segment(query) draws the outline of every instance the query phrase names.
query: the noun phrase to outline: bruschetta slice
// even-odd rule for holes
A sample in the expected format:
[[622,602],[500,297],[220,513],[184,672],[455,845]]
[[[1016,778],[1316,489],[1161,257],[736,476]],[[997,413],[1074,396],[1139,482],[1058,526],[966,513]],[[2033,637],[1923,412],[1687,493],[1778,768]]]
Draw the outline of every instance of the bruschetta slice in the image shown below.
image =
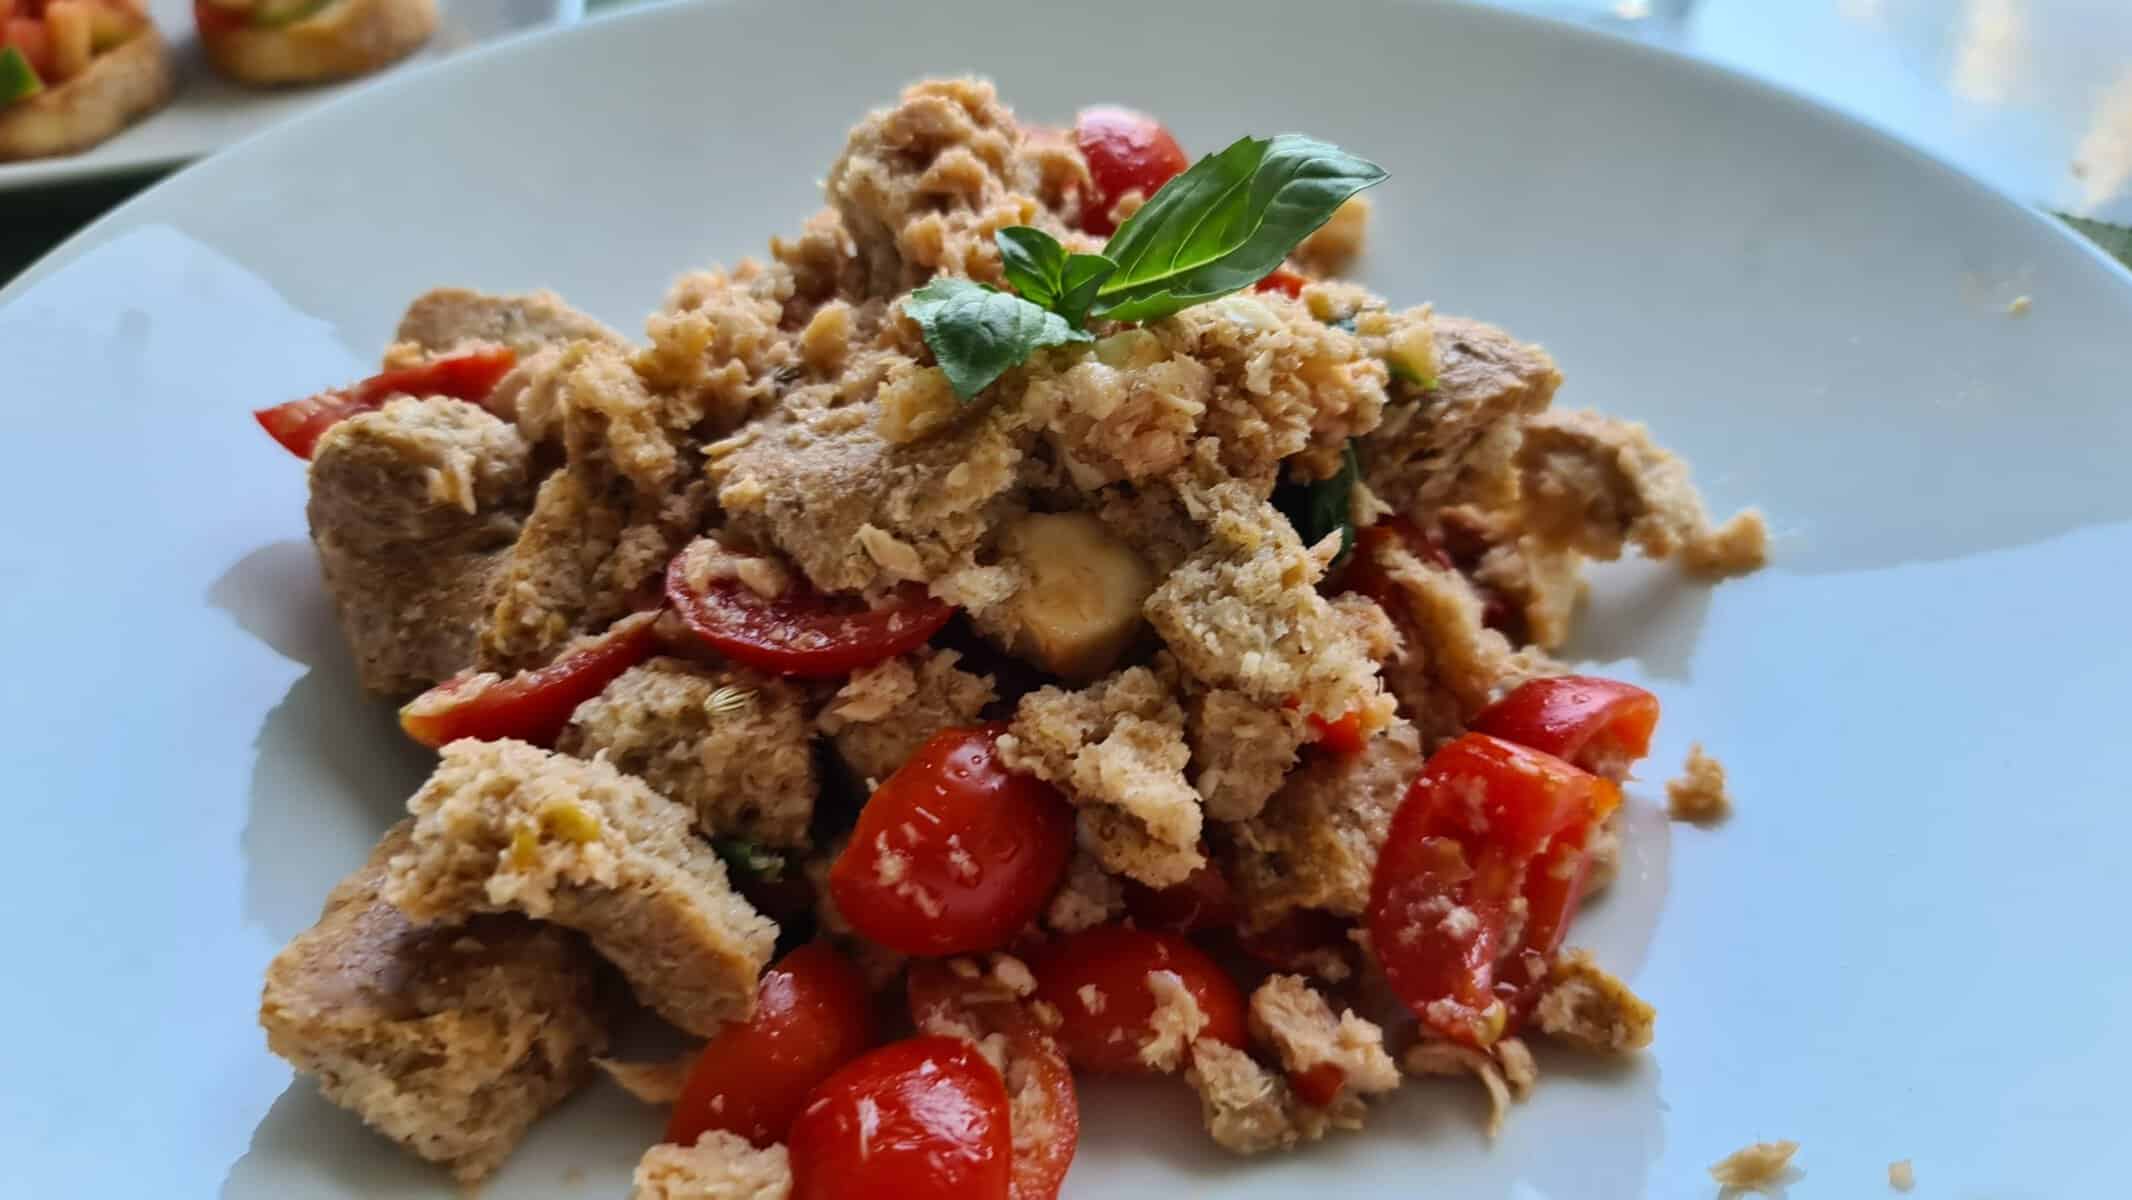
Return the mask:
[[174,77],[168,45],[134,0],[0,0],[0,162],[75,153],[101,142],[163,104],[171,95]]
[[439,20],[435,0],[195,0],[195,19],[209,60],[220,73],[241,83],[262,86],[300,84],[348,78],[376,71],[412,53],[432,36]]

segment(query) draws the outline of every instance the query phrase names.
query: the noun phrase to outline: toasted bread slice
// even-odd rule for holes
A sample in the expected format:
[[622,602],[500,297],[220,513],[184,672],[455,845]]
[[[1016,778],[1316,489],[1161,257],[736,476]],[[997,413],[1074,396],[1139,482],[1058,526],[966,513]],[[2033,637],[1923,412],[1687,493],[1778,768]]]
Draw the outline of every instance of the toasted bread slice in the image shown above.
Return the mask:
[[173,92],[174,75],[168,44],[151,25],[120,45],[95,57],[81,75],[0,109],[0,161],[11,161],[74,153],[101,142],[163,104]]
[[212,66],[227,77],[251,85],[299,84],[352,77],[381,69],[414,51],[431,37],[439,21],[435,0],[333,0],[318,12],[288,25],[275,28],[241,27],[199,30]]

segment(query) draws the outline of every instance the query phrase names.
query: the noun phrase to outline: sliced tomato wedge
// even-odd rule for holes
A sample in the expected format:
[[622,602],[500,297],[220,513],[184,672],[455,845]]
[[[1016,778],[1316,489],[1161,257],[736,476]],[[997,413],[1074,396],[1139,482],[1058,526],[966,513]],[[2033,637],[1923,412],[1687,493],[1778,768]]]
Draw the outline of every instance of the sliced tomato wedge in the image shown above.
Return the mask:
[[941,960],[922,960],[912,963],[907,978],[908,1008],[920,1030],[939,1032],[938,1026],[968,1030],[984,1037],[999,1036],[1005,1045],[1005,1073],[1013,1125],[1013,1161],[1011,1191],[1012,1200],[1055,1200],[1076,1154],[1080,1126],[1077,1097],[1071,1068],[1060,1045],[1035,1018],[1026,1005],[1009,996],[991,993],[952,972]]
[[400,710],[400,726],[413,740],[434,748],[462,738],[488,741],[514,739],[545,747],[552,746],[578,705],[594,697],[625,671],[650,657],[655,647],[654,613],[641,613],[622,619],[597,640],[565,653],[550,665],[504,678],[491,674],[464,673],[423,693]]
[[[1467,734],[1432,755],[1395,814],[1374,875],[1367,915],[1373,948],[1395,993],[1438,1035],[1482,1047],[1515,1029],[1537,980],[1532,967],[1556,949],[1581,895],[1589,835],[1620,801],[1613,784],[1548,754],[1482,734]],[[1522,897],[1528,912],[1515,943],[1509,942],[1512,911]]]
[[1013,1163],[1008,1100],[1001,1076],[972,1045],[960,1038],[921,1036],[884,1046],[844,1066],[820,1085],[792,1125],[788,1141],[793,1180],[789,1200],[915,1200],[938,1197],[959,1200],[1008,1200],[1011,1194]]
[[1198,1036],[1244,1047],[1247,1027],[1246,1002],[1237,985],[1211,957],[1183,937],[1111,924],[1069,934],[1041,948],[1030,963],[1038,982],[1037,996],[1057,1009],[1063,1018],[1056,1035],[1074,1066],[1097,1073],[1146,1074],[1155,1069],[1142,1059],[1142,1051],[1157,1034],[1158,998],[1149,981],[1154,972],[1174,973],[1207,1021]]
[[737,580],[713,580],[700,589],[689,582],[685,551],[675,558],[668,571],[666,595],[691,636],[732,660],[768,673],[801,678],[839,678],[922,646],[952,618],[956,609],[914,584],[902,586],[887,606],[868,609],[851,600],[829,597],[798,583],[772,599],[761,595]]
[[1255,291],[1265,293],[1278,293],[1291,298],[1299,298],[1303,289],[1312,281],[1298,272],[1281,266],[1260,279],[1254,286]]
[[1635,685],[1599,677],[1570,675],[1528,681],[1480,713],[1471,724],[1472,729],[1554,755],[1590,772],[1617,779],[1646,754],[1661,711],[1655,695]]
[[319,439],[335,424],[350,417],[380,408],[395,395],[430,396],[440,395],[476,403],[483,402],[516,363],[515,352],[501,347],[481,349],[441,358],[417,366],[386,371],[351,385],[255,411],[255,419],[275,440],[299,458],[310,460]]
[[864,1052],[872,1040],[871,1000],[862,977],[845,957],[825,942],[801,945],[770,968],[758,982],[756,1009],[748,1019],[725,1026],[700,1052],[670,1118],[665,1140],[688,1147],[708,1130],[726,1130],[764,1147],[782,1141],[814,1089],[833,1072]]

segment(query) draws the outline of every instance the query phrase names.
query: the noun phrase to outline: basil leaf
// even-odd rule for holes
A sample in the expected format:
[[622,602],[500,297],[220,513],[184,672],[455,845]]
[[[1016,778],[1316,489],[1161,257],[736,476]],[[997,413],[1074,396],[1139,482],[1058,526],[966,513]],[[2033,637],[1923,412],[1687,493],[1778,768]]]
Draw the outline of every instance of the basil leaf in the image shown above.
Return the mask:
[[1382,167],[1303,135],[1285,134],[1269,139],[1244,138],[1172,179],[1114,233],[1103,254],[1118,265],[1115,273],[1101,285],[1093,314],[1123,321],[1149,321],[1249,287],[1278,266],[1302,239],[1325,223],[1346,199],[1388,177]]
[[786,865],[785,856],[748,839],[733,837],[712,838],[712,849],[732,873],[747,879],[766,882],[777,882],[782,878]]
[[1068,254],[1058,242],[1044,231],[1029,226],[1014,226],[997,231],[994,237],[1002,256],[1004,275],[1022,297],[1065,318],[1075,328],[1083,324],[1100,285],[1116,270],[1116,265],[1102,255]]
[[1092,339],[1090,334],[1072,327],[1065,318],[1023,298],[963,279],[940,277],[912,293],[905,303],[905,312],[920,325],[923,337],[960,399],[969,400],[1039,348]]
[[1313,545],[1335,531],[1341,534],[1341,546],[1331,565],[1335,570],[1349,558],[1357,541],[1352,519],[1352,494],[1359,475],[1359,464],[1354,445],[1351,440],[1345,448],[1340,469],[1330,478],[1305,484],[1284,484],[1276,490],[1272,503],[1290,520],[1306,547]]

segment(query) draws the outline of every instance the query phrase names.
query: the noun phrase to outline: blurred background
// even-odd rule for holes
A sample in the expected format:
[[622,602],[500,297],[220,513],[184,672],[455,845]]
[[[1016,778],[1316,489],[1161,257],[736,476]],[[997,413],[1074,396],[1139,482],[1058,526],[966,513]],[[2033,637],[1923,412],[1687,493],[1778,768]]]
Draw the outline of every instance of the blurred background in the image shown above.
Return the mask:
[[[1495,0],[1500,5],[1663,46],[1793,89],[1916,144],[2024,202],[2056,213],[2132,266],[2132,0]],[[12,277],[51,246],[166,172],[161,170],[78,182],[10,186],[0,167],[0,283]],[[587,0],[586,19],[600,19],[642,0]]]

